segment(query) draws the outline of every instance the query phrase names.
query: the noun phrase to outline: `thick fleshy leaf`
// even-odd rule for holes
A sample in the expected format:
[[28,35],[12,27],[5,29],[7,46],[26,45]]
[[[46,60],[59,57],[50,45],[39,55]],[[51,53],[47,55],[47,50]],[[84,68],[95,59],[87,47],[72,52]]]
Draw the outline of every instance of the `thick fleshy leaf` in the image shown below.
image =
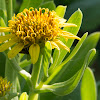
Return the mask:
[[60,71],[53,81],[51,82],[55,82],[64,81],[70,78],[71,77],[81,68],[84,61],[85,57],[87,53],[90,49],[95,48],[95,47],[97,44],[100,37],[100,33],[98,32],[96,32],[92,34],[87,37],[87,39],[86,39],[77,53],[68,63],[63,66],[62,70],[60,70]]
[[[67,66],[63,66],[68,63],[73,58],[78,51],[82,44],[86,38],[87,36],[87,33],[86,34],[84,34],[84,36],[81,38],[81,41],[78,42],[75,48],[74,48],[74,50],[71,52],[71,54],[66,58],[65,61],[64,61],[61,64],[57,66],[52,70],[48,72],[50,73],[50,77],[47,80],[45,84],[48,84],[55,76],[58,77],[60,74],[59,72],[60,72],[60,70],[61,70],[67,67]],[[70,66],[69,66],[70,67]],[[59,73],[59,74],[58,73]]]
[[64,6],[60,5],[55,9],[57,16],[58,14],[58,16],[63,18],[65,14],[66,8],[68,6]]
[[44,85],[41,90],[45,91],[43,92],[48,91],[55,93],[54,94],[62,96],[60,95],[66,95],[70,93],[75,89],[79,82],[83,74],[85,69],[88,65],[90,61],[91,60],[89,60],[91,56],[93,58],[96,52],[95,49],[91,49],[93,50],[90,50],[85,58],[84,62],[81,69],[72,77],[68,80],[63,82],[56,83],[51,85]]
[[35,64],[37,61],[39,56],[40,50],[40,48],[38,44],[32,45],[34,44],[32,44],[29,49],[29,55],[30,53],[32,63]]
[[48,76],[48,69],[50,61],[51,54],[52,50],[51,44],[48,40],[48,43],[47,41],[43,50],[43,64],[44,74],[47,78]]
[[[65,27],[64,30],[65,31],[69,32],[75,35],[77,35],[78,32],[80,28],[82,22],[82,18],[83,16],[81,11],[79,10],[77,10],[69,19],[67,22],[68,23],[72,23],[78,26],[76,27]],[[58,65],[62,62],[64,58],[67,53],[68,52],[62,49],[60,51],[60,57],[59,55],[57,64]],[[70,48],[74,40],[73,39],[69,39],[66,44],[66,40],[65,42],[64,39],[62,41]],[[56,51],[57,50],[53,51],[56,52]]]
[[97,96],[96,85],[95,79],[92,71],[89,67],[87,68],[86,69],[83,76],[81,84],[81,100],[97,100]]
[[21,95],[19,100],[28,100],[28,96],[26,92],[23,92]]
[[[57,63],[58,60],[58,58],[60,54],[60,50],[57,49],[56,52],[54,52],[54,54],[53,54],[53,63],[51,65],[49,69],[49,76],[51,71],[52,72],[52,70],[54,69]],[[56,54],[55,54],[56,53]]]

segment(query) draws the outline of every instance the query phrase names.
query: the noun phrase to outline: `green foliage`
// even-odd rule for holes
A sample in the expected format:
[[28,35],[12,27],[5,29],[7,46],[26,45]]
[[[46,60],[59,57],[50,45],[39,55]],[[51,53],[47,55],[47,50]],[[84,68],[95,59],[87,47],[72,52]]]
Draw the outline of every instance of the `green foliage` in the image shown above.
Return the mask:
[[51,42],[46,42],[45,46],[43,50],[43,67],[45,76],[48,77],[48,71],[50,59],[52,51],[52,47],[50,43]]
[[89,67],[87,67],[85,71],[82,79],[81,88],[81,100],[97,100],[97,95],[96,86],[95,79],[93,73]]
[[[80,28],[82,22],[82,18],[83,16],[81,11],[79,10],[77,10],[69,19],[67,22],[68,23],[72,23],[77,25],[77,27],[70,27],[72,28],[68,27],[70,28],[66,27],[65,26],[64,31],[66,31],[71,33],[77,35],[78,32]],[[58,58],[56,59],[58,59],[57,64],[58,65],[62,62],[64,58],[67,53],[67,51],[62,49],[60,50],[60,54]],[[70,39],[72,40],[69,39],[67,43],[65,42],[66,45],[70,48],[74,40]],[[57,50],[53,51],[56,52],[56,51]],[[63,41],[64,43],[64,40]]]
[[[73,39],[68,39],[68,41],[67,41],[62,37],[59,39],[66,44],[65,45],[71,48],[71,53],[69,53],[65,50],[61,49],[60,50],[54,49],[52,52],[52,48],[50,42],[46,42],[45,46],[42,48],[37,63],[34,64],[32,70],[32,74],[29,73],[31,64],[31,60],[27,61],[25,57],[18,58],[20,57],[16,56],[14,59],[9,59],[3,54],[5,53],[0,53],[0,58],[2,57],[3,62],[0,62],[0,66],[4,66],[5,67],[0,67],[0,75],[4,77],[4,72],[6,77],[8,78],[6,79],[12,83],[12,88],[9,94],[9,95],[6,96],[0,99],[3,100],[6,98],[14,100],[18,100],[18,95],[20,95],[16,92],[21,92],[20,100],[23,100],[23,98],[26,100],[28,99],[28,92],[29,94],[29,98],[32,98],[37,97],[38,99],[38,95],[40,94],[40,98],[40,100],[65,100],[69,98],[70,97],[67,96],[63,97],[59,97],[70,94],[72,100],[74,100],[74,93],[71,94],[69,93],[73,92],[78,85],[82,77],[81,92],[81,96],[82,100],[96,100],[97,98],[95,80],[92,72],[90,68],[88,68],[89,64],[93,58],[96,52],[95,48],[100,37],[100,32],[96,32],[94,33],[93,33],[87,37],[87,33],[84,34],[81,39],[76,45],[73,49],[71,47],[74,41]],[[48,8],[51,10],[55,10],[58,16],[62,17],[63,18],[65,14],[66,6],[61,5],[56,8],[53,0],[23,0],[23,2],[20,9],[20,13],[24,8],[28,8],[32,7],[38,9],[39,7],[44,8]],[[76,36],[80,28],[82,21],[83,15],[80,9],[79,9],[68,19],[67,23],[72,23],[77,25],[77,27],[66,27],[62,29],[73,34]],[[7,26],[6,20],[7,22],[6,9],[5,0],[0,0],[0,5],[1,3],[0,10],[0,25],[3,27]],[[8,6],[11,5],[15,5],[16,1],[14,0],[9,0],[12,1]],[[50,62],[51,57],[53,57],[53,63]],[[22,76],[18,76],[18,72],[20,75]],[[86,97],[87,95],[88,93],[88,97]],[[5,55],[7,52],[6,50]],[[22,60],[20,59],[25,58]],[[44,93],[42,94],[41,95],[40,93]],[[27,68],[24,67],[28,66],[27,67]]]
[[[63,82],[65,80],[70,79],[70,77],[74,75],[74,74],[78,72],[79,69],[80,71],[80,66],[81,68],[84,61],[85,57],[86,59],[87,52],[91,52],[89,50],[93,48],[95,47],[99,39],[100,35],[100,33],[98,32],[94,32],[96,33],[93,33],[86,38],[88,39],[85,40],[77,54],[73,57],[73,59],[68,62],[65,66],[68,66],[64,68],[63,66],[63,69],[59,72],[58,76],[59,74],[60,77],[55,76],[57,77],[53,80],[53,84],[55,82],[59,82],[59,81]],[[49,95],[52,95],[52,99],[57,100],[62,100],[62,99],[50,93],[48,93],[46,94],[48,98]],[[94,53],[95,55],[95,50],[93,49],[93,53],[94,51],[93,55],[90,55],[90,57],[88,61],[88,65],[91,60],[92,60]],[[41,97],[42,99],[46,100],[47,98],[46,99],[45,95],[44,93]],[[70,96],[71,97],[65,96],[66,100],[68,98],[72,98],[71,94]],[[96,40],[93,42],[91,41]],[[78,59],[75,58],[80,58]],[[68,69],[65,69],[66,68]]]
[[56,11],[55,9],[56,13],[58,16],[63,18],[65,14],[66,8],[66,6],[59,5],[56,9]]
[[[80,0],[82,1],[78,0],[72,0],[74,1],[70,1],[70,5],[68,6],[68,10],[65,16],[65,18],[68,18],[70,15],[71,14],[78,8],[80,8],[84,14],[84,17],[81,29],[84,33],[85,32],[88,30],[88,31],[92,31],[98,29],[98,28],[100,25],[100,20],[98,20],[100,17],[100,10],[99,12],[100,6],[99,7],[100,3],[100,0]],[[67,3],[64,4],[69,5]]]
[[[46,1],[42,0],[23,0],[23,3],[22,4],[19,12],[23,11],[25,8],[31,8],[29,7],[37,8],[41,7],[42,8],[49,8],[50,10],[54,10],[55,9],[55,5],[53,1],[45,0]],[[44,1],[44,2],[43,3],[43,1]]]

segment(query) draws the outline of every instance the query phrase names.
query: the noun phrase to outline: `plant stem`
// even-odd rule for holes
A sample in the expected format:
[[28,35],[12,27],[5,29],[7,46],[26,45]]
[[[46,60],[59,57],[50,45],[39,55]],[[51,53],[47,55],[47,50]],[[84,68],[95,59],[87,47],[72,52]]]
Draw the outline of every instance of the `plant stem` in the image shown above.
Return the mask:
[[[5,76],[9,82],[10,81],[12,83],[12,87],[10,91],[12,93],[16,93],[17,91],[17,83],[18,79],[17,81],[18,76],[16,70],[14,69],[13,68],[11,64],[9,63],[8,59],[6,59],[6,63],[5,72]],[[15,97],[11,100],[18,100],[18,97]]]
[[35,89],[38,82],[38,80],[41,68],[42,57],[41,53],[36,64],[35,63],[32,70],[32,74],[31,78],[33,86],[33,89]]
[[7,12],[7,20],[8,20],[12,19],[13,11],[13,4],[12,6],[13,2],[12,4],[13,0],[6,0],[6,4]]
[[28,100],[38,100],[39,94],[32,92],[29,94],[29,96]]

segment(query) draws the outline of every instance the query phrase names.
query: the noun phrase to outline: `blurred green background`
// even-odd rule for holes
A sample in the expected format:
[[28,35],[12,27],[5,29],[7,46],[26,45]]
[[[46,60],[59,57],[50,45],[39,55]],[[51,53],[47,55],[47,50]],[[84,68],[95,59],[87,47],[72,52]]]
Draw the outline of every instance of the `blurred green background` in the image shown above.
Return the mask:
[[[67,19],[71,16],[71,14],[75,12],[79,7],[83,13],[83,22],[80,30],[78,34],[78,36],[82,37],[81,36],[86,32],[90,32],[88,33],[90,34],[94,32],[100,31],[100,0],[54,0],[54,1],[55,6],[62,5],[67,6],[66,13],[64,17]],[[96,48],[97,52],[95,57],[93,61],[91,63],[89,67],[91,67],[94,73],[96,80],[98,92],[98,100],[100,100],[100,40]],[[75,90],[75,91],[70,94],[70,95],[62,97],[58,97],[57,95],[58,100],[61,99],[59,100],[63,99],[61,100],[66,100],[67,97],[67,100],[80,100],[80,97],[78,93],[81,93],[79,92],[80,90],[80,83],[79,85]],[[18,13],[21,5],[23,1],[24,0],[17,0],[16,5],[14,7],[14,12],[17,13]],[[52,99],[53,100],[51,97],[50,100]],[[52,1],[53,1],[53,0],[49,0]],[[47,0],[43,0],[45,1]],[[51,93],[50,95],[52,95]],[[47,99],[49,100],[49,98]]]

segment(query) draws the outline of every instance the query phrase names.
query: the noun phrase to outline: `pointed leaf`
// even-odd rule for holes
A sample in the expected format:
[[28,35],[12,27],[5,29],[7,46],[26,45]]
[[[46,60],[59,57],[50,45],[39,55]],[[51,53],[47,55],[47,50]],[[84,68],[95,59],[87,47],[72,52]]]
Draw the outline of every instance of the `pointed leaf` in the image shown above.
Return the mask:
[[[87,33],[86,34],[84,34],[84,36],[81,38],[81,41],[78,42],[75,48],[74,48],[74,50],[71,52],[71,54],[68,56],[68,58],[65,59],[65,61],[62,62],[61,64],[55,67],[55,69],[51,70],[51,72],[49,72],[51,74],[50,77],[47,79],[47,81],[45,82],[45,84],[48,84],[56,76],[56,77],[59,77],[60,74],[59,72],[60,72],[60,70],[64,69],[64,67],[66,68],[66,67],[68,67],[68,66],[63,66],[68,63],[69,60],[70,61],[75,55],[78,51],[85,39],[86,39],[87,36]],[[69,66],[69,67],[71,67]],[[58,73],[59,73],[59,74]]]
[[59,75],[58,74],[52,82],[55,82],[64,81],[68,79],[74,75],[79,69],[81,69],[83,63],[86,55],[89,50],[93,48],[95,48],[95,47],[97,44],[100,37],[100,33],[98,32],[96,32],[92,34],[87,37],[87,39],[86,39],[77,53],[73,58],[74,59],[71,59],[68,63],[63,66],[62,70],[58,73]]
[[72,77],[68,80],[63,82],[56,83],[51,85],[44,85],[41,90],[46,91],[53,92],[55,94],[60,96],[69,94],[70,93],[75,89],[79,82],[83,74],[86,67],[88,66],[90,57],[92,57],[93,58],[96,52],[95,49],[91,49],[93,50],[90,50],[85,58],[84,62],[81,69]]
[[[67,22],[68,23],[72,23],[77,25],[77,27],[65,27],[64,30],[65,31],[69,32],[75,35],[77,35],[78,32],[80,28],[82,22],[82,18],[83,16],[81,10],[78,9],[73,15],[72,13],[72,15]],[[60,51],[60,55],[58,59],[57,65],[58,65],[62,62],[64,58],[67,53],[67,51],[63,50],[62,48]],[[66,44],[66,41],[65,43],[63,39],[62,41],[70,48],[74,40],[73,39],[69,39]],[[56,52],[56,51],[57,50],[53,51]]]
[[65,14],[66,8],[68,6],[64,6],[60,5],[55,9],[57,16],[58,14],[58,16],[63,18]]
[[52,50],[51,43],[50,42],[46,42],[43,53],[43,63],[44,73],[47,78],[48,76],[48,69],[51,55]]

